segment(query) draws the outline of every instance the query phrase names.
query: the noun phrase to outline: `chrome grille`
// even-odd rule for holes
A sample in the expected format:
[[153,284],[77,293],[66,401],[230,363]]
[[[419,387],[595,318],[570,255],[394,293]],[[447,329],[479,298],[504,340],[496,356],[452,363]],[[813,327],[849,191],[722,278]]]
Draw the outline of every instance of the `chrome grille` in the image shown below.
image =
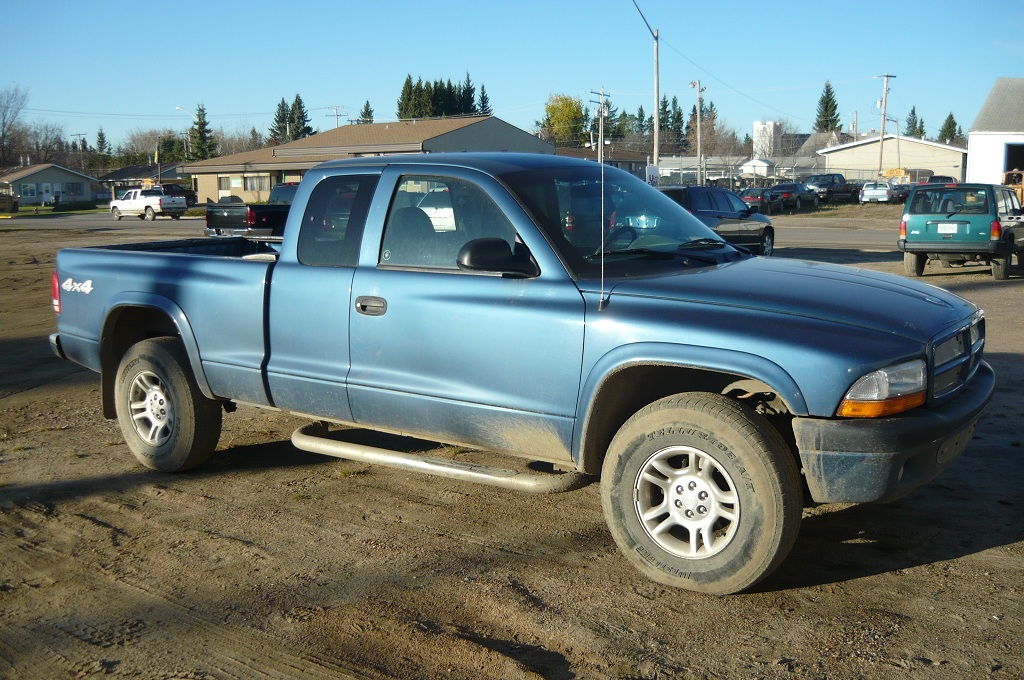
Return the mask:
[[957,393],[972,379],[982,359],[985,341],[985,323],[983,315],[979,312],[972,319],[970,323],[949,334],[940,337],[933,341],[929,360],[931,377],[930,382],[930,396],[932,400],[945,400]]

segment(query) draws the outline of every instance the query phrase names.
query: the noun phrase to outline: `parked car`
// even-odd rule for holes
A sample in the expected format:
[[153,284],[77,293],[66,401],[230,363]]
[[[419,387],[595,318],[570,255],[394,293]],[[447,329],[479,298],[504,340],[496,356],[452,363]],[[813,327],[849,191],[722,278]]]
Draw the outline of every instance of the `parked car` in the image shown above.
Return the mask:
[[680,186],[676,187],[659,187],[659,190],[681,205],[702,222],[731,244],[746,247],[752,252],[767,256],[772,254],[774,246],[774,228],[771,220],[745,203],[739,196],[732,192],[722,188],[707,186]]
[[1003,185],[973,184],[954,185],[930,184],[915,186],[911,192],[900,226],[898,249],[904,253],[905,274],[914,277],[922,276],[928,260],[937,260],[945,266],[979,260],[991,265],[993,278],[999,280],[1007,279],[1011,259],[1016,254],[1020,266],[1024,241],[1024,224],[1021,203],[1014,189]]
[[292,200],[298,188],[298,182],[278,183],[272,187],[267,203],[246,204],[242,198],[236,195],[222,196],[217,203],[208,203],[206,207],[204,235],[215,237],[232,237],[237,236],[281,238]]
[[905,203],[905,202],[909,195],[911,187],[907,184],[893,184],[892,187],[894,196],[893,197],[893,201],[897,203]]
[[828,173],[824,174],[811,175],[802,182],[817,193],[820,201],[825,203],[844,202],[856,202],[859,197],[860,185],[848,183],[844,175],[836,173]]
[[820,206],[820,199],[816,191],[801,183],[783,183],[774,185],[770,190],[778,198],[781,209],[791,207],[798,211],[805,207],[812,206],[816,209]]
[[761,213],[768,215],[775,211],[781,209],[781,205],[776,197],[766,188],[748,188],[743,190],[739,193],[739,197],[743,200],[745,204]]
[[191,207],[196,205],[198,201],[197,193],[191,189],[189,189],[177,184],[164,184],[160,185],[156,185],[152,188],[162,190],[166,196],[181,196],[185,198],[187,207]]
[[884,202],[888,203],[894,201],[894,192],[891,185],[887,182],[883,181],[873,181],[865,183],[860,192],[860,203],[871,203]]

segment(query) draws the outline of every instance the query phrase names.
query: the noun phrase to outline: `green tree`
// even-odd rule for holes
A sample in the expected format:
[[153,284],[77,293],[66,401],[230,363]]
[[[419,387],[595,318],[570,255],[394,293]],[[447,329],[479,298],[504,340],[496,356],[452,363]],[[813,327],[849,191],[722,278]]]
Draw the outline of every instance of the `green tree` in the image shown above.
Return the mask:
[[205,106],[198,104],[195,114],[195,121],[189,132],[189,142],[187,158],[190,162],[212,158],[218,155],[216,142],[207,120]]
[[486,89],[482,83],[480,87],[479,99],[477,107],[477,112],[482,115],[492,115],[492,110],[489,102],[489,98],[486,92]]
[[460,112],[464,115],[470,115],[478,112],[476,101],[476,89],[471,80],[468,70],[465,79],[459,91],[459,102]]
[[923,138],[923,130],[922,123],[919,119],[916,112],[916,107],[913,106],[905,121],[904,134],[906,137]]
[[310,119],[302,99],[297,93],[290,108],[288,117],[290,132],[290,136],[289,141],[305,138],[315,133],[310,124]]
[[357,124],[373,124],[374,111],[371,107],[368,99],[360,111],[359,116],[357,120]]
[[819,99],[817,107],[817,116],[815,121],[814,130],[817,132],[837,132],[841,131],[840,116],[838,112],[838,105],[834,91],[829,81],[826,81],[823,91]]
[[941,127],[937,136],[936,141],[948,144],[965,144],[963,132],[951,112],[947,117]]
[[101,126],[97,132],[95,150],[98,155],[109,155],[111,151],[110,145]]
[[414,88],[411,73],[406,79],[401,90],[397,105],[397,117],[400,119],[406,119],[413,118],[414,102]]
[[286,143],[291,140],[289,119],[290,109],[283,96],[277,107],[271,128],[268,130],[267,141],[269,145],[274,146]]

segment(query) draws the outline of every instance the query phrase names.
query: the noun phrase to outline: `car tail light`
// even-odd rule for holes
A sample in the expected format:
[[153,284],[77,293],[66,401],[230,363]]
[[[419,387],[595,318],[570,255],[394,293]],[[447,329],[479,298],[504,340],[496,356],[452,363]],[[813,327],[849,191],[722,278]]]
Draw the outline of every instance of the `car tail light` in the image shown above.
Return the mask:
[[61,314],[61,309],[60,286],[57,272],[55,270],[52,277],[51,284],[51,290],[52,304],[55,314]]
[[575,216],[571,213],[567,213],[564,221],[564,225],[565,231],[573,231],[575,224]]
[[907,228],[907,224],[905,219],[901,221],[899,227],[899,240],[906,240]]
[[990,225],[990,240],[995,241],[1001,240],[1001,224],[999,220],[993,220]]
[[255,211],[250,207],[248,207],[246,215],[246,224],[250,227],[255,227],[257,221]]

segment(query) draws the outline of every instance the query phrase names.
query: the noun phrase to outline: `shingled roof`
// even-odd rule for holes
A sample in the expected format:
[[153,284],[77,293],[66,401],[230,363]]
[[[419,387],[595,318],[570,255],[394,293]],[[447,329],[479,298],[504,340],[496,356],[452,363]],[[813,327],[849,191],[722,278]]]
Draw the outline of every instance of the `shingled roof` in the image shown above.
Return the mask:
[[996,81],[968,132],[983,132],[1024,133],[1024,78],[1017,78],[999,77]]
[[[307,169],[320,162],[342,158],[393,153],[417,153],[441,150],[479,150],[482,135],[494,139],[500,136],[497,132],[506,134],[515,133],[531,139],[539,152],[553,153],[553,147],[521,130],[492,116],[470,116],[449,118],[406,120],[384,123],[346,125],[278,146],[185,164],[181,171],[188,174],[241,171]],[[471,127],[481,128],[478,134],[466,134]],[[492,146],[488,150],[503,151]]]

